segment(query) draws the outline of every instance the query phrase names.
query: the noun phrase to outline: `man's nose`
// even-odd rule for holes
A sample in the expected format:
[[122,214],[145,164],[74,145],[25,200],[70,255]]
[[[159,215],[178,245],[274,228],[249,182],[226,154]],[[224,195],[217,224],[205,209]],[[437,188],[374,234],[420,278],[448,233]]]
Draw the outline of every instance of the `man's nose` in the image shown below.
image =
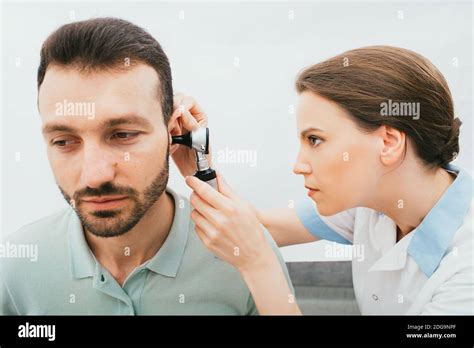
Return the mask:
[[85,146],[84,148],[81,178],[81,187],[99,188],[104,183],[113,181],[115,177],[115,170],[116,162],[113,157],[102,150],[97,146]]

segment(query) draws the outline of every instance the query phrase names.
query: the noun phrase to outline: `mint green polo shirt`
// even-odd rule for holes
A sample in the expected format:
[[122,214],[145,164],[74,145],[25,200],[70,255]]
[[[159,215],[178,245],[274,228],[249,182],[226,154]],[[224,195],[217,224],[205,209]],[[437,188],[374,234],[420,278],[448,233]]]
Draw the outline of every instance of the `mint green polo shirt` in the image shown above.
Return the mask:
[[[175,214],[170,232],[161,248],[152,258],[133,270],[121,287],[106,269],[97,262],[86,241],[81,222],[71,207],[25,226],[1,243],[8,243],[9,248],[24,246],[37,247],[37,258],[24,254],[0,258],[2,314],[9,315],[259,315],[253,300],[245,283],[236,269],[213,255],[203,244],[195,232],[190,215],[191,208],[188,200],[168,188],[167,192],[174,198]],[[266,230],[265,235],[277,255],[292,290],[291,282],[284,262],[275,243]]]

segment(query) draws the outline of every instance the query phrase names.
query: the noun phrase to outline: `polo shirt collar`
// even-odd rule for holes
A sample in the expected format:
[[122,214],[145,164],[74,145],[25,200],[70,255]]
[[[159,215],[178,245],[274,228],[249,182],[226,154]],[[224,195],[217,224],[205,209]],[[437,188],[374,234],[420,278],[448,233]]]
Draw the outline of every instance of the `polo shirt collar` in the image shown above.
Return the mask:
[[451,242],[456,232],[461,226],[470,208],[472,196],[472,178],[468,172],[453,165],[449,165],[444,169],[457,173],[457,176],[440,199],[425,217],[421,223],[416,229],[408,247],[408,252],[426,276],[430,277],[436,270]]
[[[154,272],[170,277],[175,277],[179,269],[183,256],[187,240],[190,221],[190,210],[188,201],[178,195],[178,194],[168,187],[165,191],[173,197],[175,209],[172,225],[169,233],[165,241],[157,253],[149,260],[145,262],[143,266]],[[95,269],[97,262],[85,238],[82,224],[75,211],[70,206],[69,211],[70,216],[68,225],[71,272],[73,277],[78,278],[93,277],[95,273]]]
[[167,187],[167,192],[173,196],[175,208],[174,219],[169,233],[167,238],[157,253],[146,263],[146,267],[151,271],[170,277],[176,277],[179,268],[182,261],[187,241],[190,222],[190,211],[189,202],[185,199],[176,194],[173,190]]
[[82,224],[75,211],[72,207],[68,207],[70,216],[68,226],[69,240],[69,244],[71,272],[74,278],[79,278],[93,277],[96,264],[95,258],[85,238]]

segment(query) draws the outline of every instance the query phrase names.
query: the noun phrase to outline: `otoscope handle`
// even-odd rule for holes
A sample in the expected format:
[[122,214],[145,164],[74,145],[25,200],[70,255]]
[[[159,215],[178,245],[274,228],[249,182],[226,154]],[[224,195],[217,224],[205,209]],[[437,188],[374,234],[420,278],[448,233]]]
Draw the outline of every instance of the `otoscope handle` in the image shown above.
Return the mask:
[[216,171],[212,168],[208,168],[208,169],[200,171],[197,171],[194,175],[194,176],[203,181],[207,183],[215,189],[218,190],[217,181]]

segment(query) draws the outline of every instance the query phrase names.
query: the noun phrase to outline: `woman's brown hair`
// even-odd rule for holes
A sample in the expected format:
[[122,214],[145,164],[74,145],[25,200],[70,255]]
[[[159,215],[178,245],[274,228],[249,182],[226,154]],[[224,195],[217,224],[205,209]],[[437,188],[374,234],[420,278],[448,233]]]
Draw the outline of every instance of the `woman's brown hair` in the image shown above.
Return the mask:
[[449,88],[445,79],[436,67],[424,57],[410,50],[388,46],[370,46],[349,51],[307,68],[301,72],[296,81],[296,88],[299,94],[308,90],[335,102],[347,111],[361,129],[371,131],[383,125],[390,126],[404,132],[413,145],[417,156],[430,168],[444,166],[453,160],[459,152],[459,133],[461,121],[454,117],[453,101]]

